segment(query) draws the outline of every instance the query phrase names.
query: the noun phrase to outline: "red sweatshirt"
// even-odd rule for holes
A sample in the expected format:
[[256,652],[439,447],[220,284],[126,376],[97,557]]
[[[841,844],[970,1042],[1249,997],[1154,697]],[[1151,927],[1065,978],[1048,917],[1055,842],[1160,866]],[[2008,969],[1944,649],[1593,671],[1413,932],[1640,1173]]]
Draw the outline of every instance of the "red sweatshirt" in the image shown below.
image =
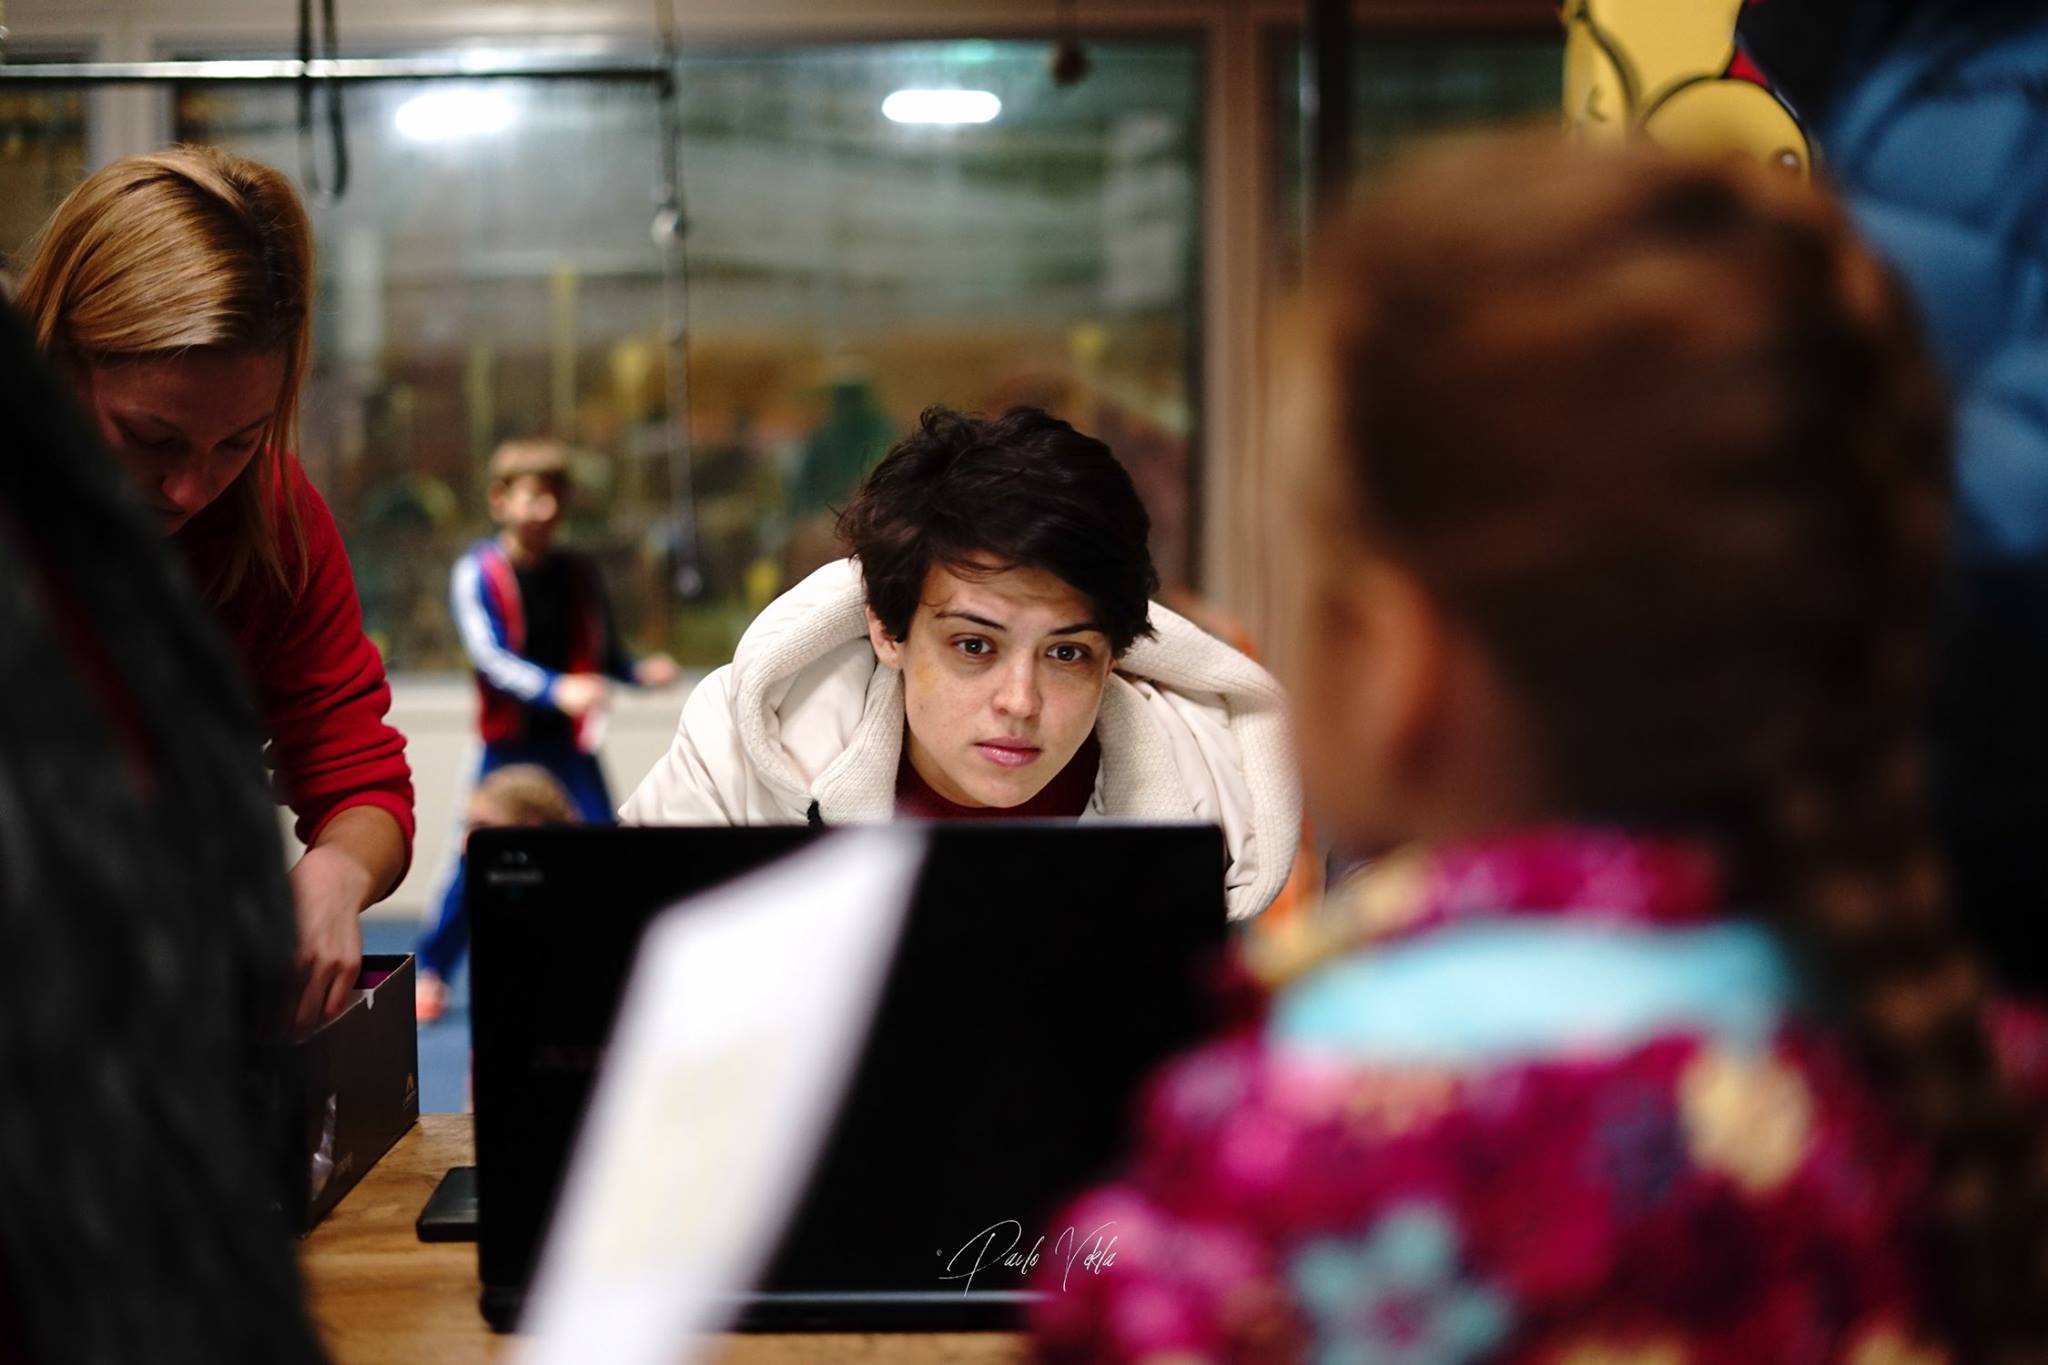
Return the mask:
[[[275,773],[280,798],[293,810],[297,837],[309,845],[332,817],[349,806],[370,805],[391,813],[402,829],[409,863],[414,831],[414,797],[403,736],[383,720],[392,700],[381,657],[363,631],[352,571],[331,513],[295,458],[286,458],[276,518],[288,575],[296,580],[299,563],[283,512],[283,498],[293,499],[304,532],[306,584],[294,597],[258,566],[216,610],[256,697],[270,746],[266,756]],[[194,517],[174,536],[203,589],[229,553],[232,521],[223,499]]]

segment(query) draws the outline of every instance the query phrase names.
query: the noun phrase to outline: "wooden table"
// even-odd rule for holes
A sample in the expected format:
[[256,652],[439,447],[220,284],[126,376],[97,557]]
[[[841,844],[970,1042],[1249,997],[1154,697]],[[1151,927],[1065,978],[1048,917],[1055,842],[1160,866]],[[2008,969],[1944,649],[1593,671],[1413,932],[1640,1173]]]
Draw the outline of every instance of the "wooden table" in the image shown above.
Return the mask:
[[[473,1243],[421,1243],[414,1234],[414,1219],[447,1168],[474,1163],[471,1119],[467,1115],[430,1114],[400,1141],[302,1244],[301,1260],[308,1305],[336,1365],[411,1365],[424,1360],[449,1365],[509,1359],[509,1338],[495,1336],[484,1324],[477,1307],[476,1249]],[[1022,1337],[997,1333],[899,1334],[734,1334],[724,1337],[715,1358],[727,1365],[791,1365],[795,1362],[905,1362],[909,1365],[994,1365],[1029,1359]]]

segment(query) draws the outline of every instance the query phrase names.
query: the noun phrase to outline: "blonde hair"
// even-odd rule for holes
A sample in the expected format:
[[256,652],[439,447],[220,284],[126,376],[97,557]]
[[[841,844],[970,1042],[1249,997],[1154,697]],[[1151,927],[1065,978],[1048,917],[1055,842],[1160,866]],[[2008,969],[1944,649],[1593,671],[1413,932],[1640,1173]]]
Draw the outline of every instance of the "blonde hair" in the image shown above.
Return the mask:
[[114,161],[76,187],[28,245],[16,300],[43,351],[64,362],[95,364],[162,357],[195,348],[282,353],[285,369],[278,402],[249,467],[222,496],[236,507],[236,543],[215,581],[204,586],[215,599],[225,598],[257,567],[288,590],[296,590],[280,540],[275,505],[281,501],[300,579],[304,575],[303,532],[293,499],[279,497],[285,453],[295,444],[299,396],[309,364],[313,253],[311,227],[303,204],[285,176],[271,167],[212,147],[184,146]]
[[481,799],[495,804],[517,825],[571,824],[582,823],[565,788],[549,770],[537,764],[514,764],[495,770],[480,780],[471,800]]

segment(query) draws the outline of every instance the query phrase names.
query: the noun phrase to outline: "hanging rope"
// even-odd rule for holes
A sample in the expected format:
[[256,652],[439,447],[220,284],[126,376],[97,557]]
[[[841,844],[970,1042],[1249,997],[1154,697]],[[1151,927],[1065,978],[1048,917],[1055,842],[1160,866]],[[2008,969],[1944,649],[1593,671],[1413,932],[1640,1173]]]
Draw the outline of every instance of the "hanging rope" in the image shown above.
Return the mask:
[[[337,202],[345,192],[350,177],[341,84],[332,78],[321,82],[310,73],[315,54],[312,0],[300,0],[298,54],[302,69],[298,87],[299,136],[303,178],[309,192]],[[323,195],[314,140],[315,98],[323,86],[332,154],[333,189]],[[321,26],[326,56],[331,60],[339,56],[334,0],[321,0]]]
[[679,101],[679,44],[672,0],[654,0],[665,60],[665,71],[659,85],[661,183],[651,234],[662,255],[662,328],[667,414],[665,441],[671,484],[671,585],[678,598],[695,599],[705,587],[694,485],[691,394],[688,267],[685,245],[688,230],[682,179],[682,131]]
[[1080,40],[1074,0],[1059,0],[1056,10],[1056,39],[1049,63],[1050,78],[1056,87],[1065,88],[1079,84],[1089,74],[1090,64],[1087,53]]

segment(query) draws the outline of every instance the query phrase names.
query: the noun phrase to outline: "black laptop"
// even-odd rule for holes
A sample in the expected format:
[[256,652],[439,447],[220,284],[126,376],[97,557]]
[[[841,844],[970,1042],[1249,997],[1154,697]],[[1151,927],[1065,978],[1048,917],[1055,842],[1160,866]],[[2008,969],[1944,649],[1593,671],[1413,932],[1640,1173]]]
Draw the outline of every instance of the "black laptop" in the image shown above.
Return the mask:
[[[1155,1066],[1215,1024],[1211,986],[1225,935],[1222,836],[1209,826],[990,822],[937,825],[881,1003],[839,1115],[777,1252],[738,1315],[742,1329],[883,1331],[1014,1328],[1042,1276],[999,1268],[963,1277],[976,1264],[998,1268],[1014,1227],[1020,1261],[1041,1235],[1040,1262],[1052,1262],[1062,1229],[1049,1226],[1069,1195],[1111,1171],[1124,1151],[1138,1087]],[[515,1326],[641,931],[661,909],[791,852],[818,835],[801,827],[491,829],[469,841],[479,1258],[483,1316],[499,1331]]]

